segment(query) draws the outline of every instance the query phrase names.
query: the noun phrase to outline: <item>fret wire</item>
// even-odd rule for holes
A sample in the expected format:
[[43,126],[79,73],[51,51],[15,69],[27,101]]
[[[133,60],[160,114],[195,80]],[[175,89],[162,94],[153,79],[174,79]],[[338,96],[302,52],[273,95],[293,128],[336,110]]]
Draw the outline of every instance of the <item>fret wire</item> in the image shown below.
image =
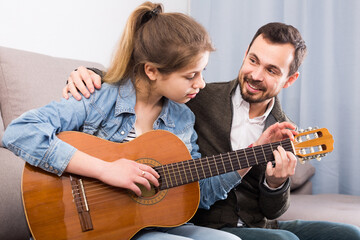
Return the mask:
[[270,142],[269,146],[270,145],[272,152],[274,151],[272,144]]
[[161,168],[163,169],[164,177],[166,183],[166,187],[169,188],[168,177],[166,174],[166,171],[164,169],[164,165],[162,165]]
[[160,175],[159,182],[160,183],[159,187],[161,190],[161,188],[163,184],[164,173],[161,171],[162,164],[161,166],[154,167],[154,170]]
[[261,144],[261,149],[263,153],[266,163],[267,161],[266,154],[265,154],[263,146]]
[[182,181],[182,177],[181,174],[182,176],[181,170],[179,166],[179,162],[176,162],[177,167],[178,171],[179,174],[176,174],[176,176],[179,175],[181,184],[180,185],[184,184],[183,179]]
[[167,179],[166,175],[163,170],[163,165],[161,166],[156,167],[156,171],[159,173],[160,177],[159,179],[160,183],[160,184],[159,188],[162,189],[168,188]]
[[170,173],[171,171],[171,176],[174,181],[174,185],[171,187],[175,187],[179,185],[178,182],[178,178],[176,173],[177,173],[175,166],[176,163],[172,163],[168,166],[171,166],[170,171],[171,169]]
[[256,155],[254,148],[255,147],[252,148],[254,155],[257,165],[258,163],[259,165]]
[[[202,161],[200,158],[199,160],[203,174],[204,178],[205,177],[205,173]],[[200,178],[199,177],[199,179],[200,179]]]
[[[195,180],[199,180],[200,179],[199,174],[197,170],[197,168],[194,168],[196,172],[197,175],[197,179]],[[194,166],[196,166],[195,162],[194,161],[196,160],[193,159]]]
[[242,169],[242,168],[239,157],[238,156],[237,151],[235,151],[236,158],[238,162],[240,169]]
[[225,171],[224,172],[226,173],[230,171],[228,165],[228,164],[225,158],[223,157],[225,157],[224,154],[221,154],[221,160],[223,163],[225,167]]
[[213,176],[210,164],[208,160],[208,158],[204,158],[204,161],[208,162],[207,163],[207,164],[209,171],[209,175],[205,175],[205,177],[208,177]]
[[199,179],[197,168],[198,170],[198,167],[194,159],[190,160],[192,161],[191,168],[192,166],[191,172],[193,173],[194,170],[196,174],[197,175],[193,174],[194,179],[193,177],[193,180],[196,181]]
[[249,168],[250,166],[249,161],[246,153],[246,149],[242,150],[244,151],[244,155],[245,155],[248,166]]
[[186,179],[186,183],[189,183],[189,181],[187,177],[187,173],[184,165],[184,161],[182,161],[182,163],[184,174]]
[[[226,173],[226,167],[225,167],[223,159],[222,160],[222,156],[220,153],[219,157],[220,155],[222,166],[223,164],[223,173]],[[215,158],[214,154],[213,157]]]
[[213,161],[216,168],[217,174],[218,176],[220,174],[218,169],[217,164],[214,158],[213,157]]
[[235,169],[234,168],[229,154],[231,154],[229,152],[227,153],[229,157],[229,161],[231,165],[231,168],[234,172]]
[[190,166],[190,160],[187,161],[189,168],[189,173],[190,171],[192,181],[195,181],[193,175],[192,174],[192,170]]
[[169,188],[173,186],[173,185],[170,172],[169,169],[169,164],[166,165],[166,166],[169,178],[170,182],[170,185],[168,186]]
[[[225,168],[224,163],[222,160],[221,154],[220,154],[216,156],[212,155],[214,156],[211,157],[212,159],[213,166],[214,164],[217,172],[217,176],[218,175],[222,174],[226,172],[224,168]],[[222,170],[217,166],[220,166],[220,163],[223,167],[223,170]]]

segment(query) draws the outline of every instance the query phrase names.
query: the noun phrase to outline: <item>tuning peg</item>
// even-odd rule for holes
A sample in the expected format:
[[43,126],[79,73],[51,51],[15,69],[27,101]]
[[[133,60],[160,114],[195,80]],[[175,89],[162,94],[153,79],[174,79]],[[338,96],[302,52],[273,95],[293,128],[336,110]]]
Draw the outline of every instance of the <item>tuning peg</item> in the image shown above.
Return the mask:
[[304,132],[304,129],[298,129],[300,130],[297,132],[302,133]]
[[304,164],[305,163],[303,158],[298,158],[299,162],[302,164]]
[[308,131],[310,131],[314,128],[310,127],[309,127],[305,130]]
[[317,161],[321,161],[321,155],[319,154],[320,155],[316,155],[316,157],[315,157]]

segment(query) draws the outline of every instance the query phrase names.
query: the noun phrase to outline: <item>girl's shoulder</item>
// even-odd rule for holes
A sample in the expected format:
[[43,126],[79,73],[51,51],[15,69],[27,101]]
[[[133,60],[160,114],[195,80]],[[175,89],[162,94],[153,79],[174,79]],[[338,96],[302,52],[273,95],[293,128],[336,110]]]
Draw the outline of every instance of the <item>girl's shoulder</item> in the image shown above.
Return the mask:
[[173,118],[182,119],[180,118],[185,118],[194,120],[195,119],[195,115],[194,114],[186,104],[182,104],[174,102],[170,100],[169,101],[169,112],[172,116]]

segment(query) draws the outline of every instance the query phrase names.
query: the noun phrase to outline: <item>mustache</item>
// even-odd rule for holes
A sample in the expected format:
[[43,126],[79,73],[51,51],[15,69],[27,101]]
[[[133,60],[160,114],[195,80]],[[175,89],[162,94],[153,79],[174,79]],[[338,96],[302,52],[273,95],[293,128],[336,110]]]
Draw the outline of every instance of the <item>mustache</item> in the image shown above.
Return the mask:
[[258,89],[262,90],[266,90],[266,88],[262,83],[262,81],[256,80],[255,80],[250,76],[245,76],[247,75],[243,76],[243,80],[247,82]]

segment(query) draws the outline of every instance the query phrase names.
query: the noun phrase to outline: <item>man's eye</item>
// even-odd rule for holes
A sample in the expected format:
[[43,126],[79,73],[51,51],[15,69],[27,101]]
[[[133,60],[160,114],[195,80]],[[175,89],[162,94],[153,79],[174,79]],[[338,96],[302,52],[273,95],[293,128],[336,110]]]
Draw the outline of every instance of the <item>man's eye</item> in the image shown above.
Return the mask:
[[249,58],[249,60],[251,63],[255,63],[257,61],[255,59]]
[[273,75],[276,75],[278,72],[277,71],[272,69],[268,69],[268,72]]

